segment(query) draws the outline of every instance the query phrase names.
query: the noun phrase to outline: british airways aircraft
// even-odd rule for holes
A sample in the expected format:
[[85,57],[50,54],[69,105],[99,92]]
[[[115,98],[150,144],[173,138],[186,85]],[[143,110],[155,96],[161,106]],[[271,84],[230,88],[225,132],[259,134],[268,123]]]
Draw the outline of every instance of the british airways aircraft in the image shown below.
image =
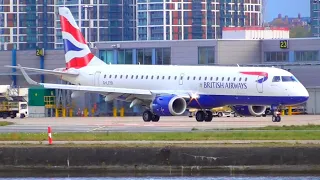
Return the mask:
[[[81,95],[86,92],[94,92],[105,96],[105,101],[119,100],[131,102],[130,107],[137,105],[141,105],[146,108],[142,116],[145,122],[158,122],[161,116],[176,116],[184,114],[190,108],[197,109],[195,116],[198,122],[204,121],[211,122],[213,117],[210,109],[227,105],[231,106],[237,114],[244,116],[257,116],[264,113],[267,106],[271,106],[273,111],[272,122],[280,122],[281,118],[277,110],[283,106],[298,104],[306,102],[310,96],[305,88],[291,73],[282,69],[270,67],[234,67],[212,66],[188,66],[166,65],[115,65],[107,64],[92,54],[79,28],[70,11],[67,7],[59,7],[59,10],[65,54],[66,67],[52,70],[47,70],[17,66],[5,66],[20,69],[23,75],[29,84],[38,85],[47,88],[73,90],[72,97],[74,98]],[[42,83],[38,83],[33,80],[27,75],[26,71],[40,72],[46,74],[52,74],[60,77],[64,80],[69,82],[73,85]]]

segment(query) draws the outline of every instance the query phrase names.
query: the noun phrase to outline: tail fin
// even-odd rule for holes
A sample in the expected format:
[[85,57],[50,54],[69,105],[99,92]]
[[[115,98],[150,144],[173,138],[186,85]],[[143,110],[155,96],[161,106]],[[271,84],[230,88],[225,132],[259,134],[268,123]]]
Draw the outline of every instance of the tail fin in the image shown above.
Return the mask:
[[88,46],[86,41],[83,36],[80,29],[76,23],[76,22],[69,8],[65,7],[59,7],[59,12],[62,32],[62,36],[64,45],[65,55],[66,67],[69,68],[81,68],[87,66],[97,65],[106,64],[98,58],[93,54]]

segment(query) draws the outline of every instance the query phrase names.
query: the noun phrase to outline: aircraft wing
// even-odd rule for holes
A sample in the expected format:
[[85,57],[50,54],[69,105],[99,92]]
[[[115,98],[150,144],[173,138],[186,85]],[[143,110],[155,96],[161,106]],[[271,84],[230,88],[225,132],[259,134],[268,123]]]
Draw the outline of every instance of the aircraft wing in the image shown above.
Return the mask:
[[29,71],[42,73],[45,74],[60,75],[76,76],[80,75],[78,74],[80,73],[72,72],[67,72],[52,70],[41,69],[26,67],[21,67],[20,65],[16,66],[11,66],[7,65],[4,67],[9,67],[19,69],[21,70],[22,69]]
[[146,95],[151,97],[155,95],[156,94],[174,94],[181,97],[186,98],[190,98],[191,94],[181,91],[159,91],[155,90],[137,89],[122,88],[104,87],[93,86],[75,85],[60,84],[46,83],[39,83],[31,79],[27,74],[24,69],[19,65],[18,64],[18,69],[20,69],[24,77],[29,84],[43,86],[44,88],[53,89],[61,89],[77,91],[95,92],[98,93],[114,93],[118,94],[137,95]]

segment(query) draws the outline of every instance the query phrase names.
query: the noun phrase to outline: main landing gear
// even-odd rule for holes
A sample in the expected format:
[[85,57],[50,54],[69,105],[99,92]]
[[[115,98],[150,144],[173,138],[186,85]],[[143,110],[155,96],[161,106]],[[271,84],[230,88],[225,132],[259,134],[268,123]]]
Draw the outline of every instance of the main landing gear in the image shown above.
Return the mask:
[[145,122],[150,122],[150,121],[154,122],[158,122],[160,118],[160,116],[154,114],[149,110],[145,110],[147,111],[144,111],[142,116],[143,116],[144,123]]
[[281,113],[281,108],[275,107],[271,107],[272,115],[272,122],[280,122],[281,120],[280,111]]
[[213,113],[210,111],[205,111],[199,110],[198,112],[197,110],[195,117],[196,115],[196,120],[199,122],[203,122],[203,121],[207,122],[211,122],[213,118]]

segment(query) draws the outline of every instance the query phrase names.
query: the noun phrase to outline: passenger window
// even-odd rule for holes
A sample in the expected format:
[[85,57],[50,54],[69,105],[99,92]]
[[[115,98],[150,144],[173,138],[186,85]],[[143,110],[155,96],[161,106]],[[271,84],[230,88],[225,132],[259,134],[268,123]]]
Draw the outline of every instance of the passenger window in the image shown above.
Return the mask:
[[245,81],[247,81],[247,78],[245,78]]
[[104,75],[104,78],[106,78],[106,75]]
[[153,79],[153,75],[152,74],[151,79]]
[[240,76],[239,80],[240,82],[242,78]]
[[191,78],[188,76],[187,79],[188,80]]
[[138,75],[136,75],[136,79],[138,79]]
[[183,78],[183,76],[181,76],[180,79],[181,81]]
[[224,77],[222,77],[222,81],[224,81]]
[[201,80],[201,76],[200,75],[199,80]]
[[120,75],[120,79],[122,79],[122,76],[124,75]]
[[230,78],[229,76],[227,81],[231,80],[230,79]]
[[161,78],[164,79],[166,77],[164,76]]
[[236,77],[235,78],[234,76],[233,81],[236,81]]
[[159,79],[159,76],[157,76],[157,79]]
[[175,76],[175,81],[177,78],[177,76]]
[[115,75],[115,80],[117,77],[117,75]]
[[144,76],[142,74],[141,78],[142,80]]
[[195,80],[197,78],[194,76],[193,80]]
[[272,82],[280,82],[281,81],[280,76],[274,76]]
[[132,74],[131,79],[133,79],[134,75],[133,76]]
[[169,75],[168,80],[170,80],[171,76],[170,77]]
[[111,76],[113,75],[109,75],[109,78],[113,77]]
[[126,75],[126,80],[128,77],[128,75]]
[[207,80],[207,77],[205,77],[205,80]]
[[216,77],[216,81],[218,81],[218,77]]
[[213,78],[213,77],[211,77],[210,79],[212,82]]

